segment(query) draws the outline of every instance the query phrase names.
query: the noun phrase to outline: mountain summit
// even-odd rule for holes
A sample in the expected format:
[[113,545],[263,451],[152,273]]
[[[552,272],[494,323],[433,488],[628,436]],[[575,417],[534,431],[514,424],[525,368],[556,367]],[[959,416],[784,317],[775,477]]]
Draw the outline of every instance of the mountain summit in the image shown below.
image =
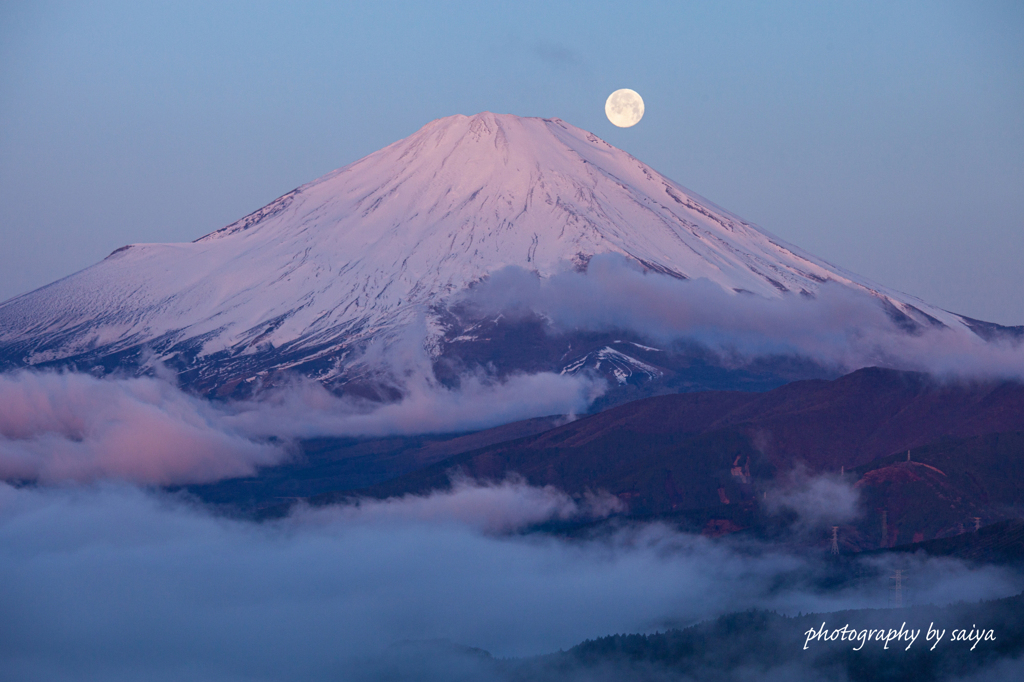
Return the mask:
[[617,253],[646,270],[681,279],[705,278],[728,291],[773,298],[795,295],[813,296],[823,283],[832,281],[871,294],[892,313],[920,324],[965,327],[969,321],[895,292],[884,290],[803,252],[688,191],[625,152],[561,120],[485,113],[437,119],[407,138],[288,193],[240,220],[188,244],[139,244],[123,247],[92,267],[0,305],[0,358],[6,366],[72,366],[85,369],[143,366],[157,358],[208,391],[291,368],[329,383],[344,376],[346,359],[372,341],[391,338],[413,325],[426,326],[425,346],[435,352],[446,331],[438,311],[448,299],[506,266],[519,266],[545,277],[570,269],[583,270],[595,254]]

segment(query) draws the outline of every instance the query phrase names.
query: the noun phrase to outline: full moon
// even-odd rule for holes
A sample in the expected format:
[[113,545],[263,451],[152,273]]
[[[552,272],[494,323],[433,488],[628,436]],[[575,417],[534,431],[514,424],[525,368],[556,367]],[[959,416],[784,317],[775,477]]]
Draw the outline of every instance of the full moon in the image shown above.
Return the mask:
[[605,105],[605,112],[610,122],[619,127],[631,127],[640,121],[644,113],[644,101],[638,93],[630,89],[619,89],[612,93],[608,98]]

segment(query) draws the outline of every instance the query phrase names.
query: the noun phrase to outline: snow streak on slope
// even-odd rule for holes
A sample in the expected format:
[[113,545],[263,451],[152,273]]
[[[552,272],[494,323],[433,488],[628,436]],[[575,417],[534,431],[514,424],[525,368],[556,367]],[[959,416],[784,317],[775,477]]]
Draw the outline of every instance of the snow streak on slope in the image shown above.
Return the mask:
[[894,314],[927,325],[965,326],[960,318],[903,295],[885,291],[806,254],[687,191],[623,151],[563,121],[484,113],[436,120],[409,137],[289,193],[247,217],[189,244],[140,244],[118,249],[98,265],[0,305],[0,352],[10,365],[36,365],[75,357],[111,365],[111,358],[145,347],[174,367],[215,374],[219,382],[301,364],[323,380],[337,376],[347,355],[367,342],[392,339],[415,327],[425,334],[428,349],[442,332],[434,310],[450,296],[510,264],[548,276],[572,267],[581,271],[595,254],[620,253],[649,270],[682,279],[705,278],[727,290],[774,298],[790,294],[813,295],[822,283],[832,281],[873,294]]

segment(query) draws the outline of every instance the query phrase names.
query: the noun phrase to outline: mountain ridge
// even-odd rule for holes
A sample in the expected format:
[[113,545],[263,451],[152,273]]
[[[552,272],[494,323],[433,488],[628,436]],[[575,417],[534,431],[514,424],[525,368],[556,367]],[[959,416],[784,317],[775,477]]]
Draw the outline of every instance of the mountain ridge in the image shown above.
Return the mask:
[[769,299],[792,295],[813,296],[821,285],[832,281],[875,297],[893,318],[909,328],[943,326],[974,333],[966,319],[874,284],[805,253],[693,193],[600,138],[557,119],[524,118],[486,113],[437,119],[410,136],[294,190],[232,224],[184,244],[137,244],[119,248],[97,265],[0,304],[0,358],[4,367],[63,366],[106,372],[129,365],[143,372],[162,362],[197,385],[218,390],[294,370],[330,385],[351,380],[350,365],[371,343],[396,344],[413,333],[429,356],[437,357],[448,329],[442,310],[451,298],[503,267],[518,266],[546,277],[570,269],[585,271],[594,255],[617,253],[648,271],[682,279],[707,279],[731,293],[749,293]]
[[[453,470],[480,481],[499,481],[511,474],[521,475],[533,486],[551,485],[576,496],[599,488],[619,496],[633,513],[658,514],[718,506],[721,498],[728,509],[738,509],[758,496],[780,474],[801,466],[809,474],[839,475],[886,464],[900,467],[908,450],[916,463],[942,457],[955,440],[1024,432],[1024,383],[1009,381],[943,384],[925,374],[867,367],[831,381],[815,380],[797,381],[764,393],[721,391],[656,396],[627,403],[527,437],[466,452],[363,490],[323,494],[310,501],[320,505],[363,495],[383,498],[448,489]],[[964,511],[973,495],[962,492],[940,505],[940,514],[977,515],[995,519],[1007,511],[999,505],[1020,505],[1020,495],[1012,486],[997,495],[992,484],[982,513]],[[984,472],[980,462],[973,471],[980,481],[1020,478],[1012,457],[1010,468]],[[970,457],[952,458],[971,471]],[[1015,435],[1006,451],[1017,452],[1019,440]],[[894,510],[891,527],[894,531],[898,522]]]

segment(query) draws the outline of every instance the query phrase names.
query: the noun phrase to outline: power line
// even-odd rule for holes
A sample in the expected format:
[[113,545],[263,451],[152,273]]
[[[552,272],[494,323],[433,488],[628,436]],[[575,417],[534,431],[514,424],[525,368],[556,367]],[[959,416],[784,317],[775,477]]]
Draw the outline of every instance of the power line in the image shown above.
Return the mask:
[[892,591],[892,603],[894,608],[902,608],[902,585],[903,569],[895,569],[890,579],[894,580],[894,584],[891,589]]

